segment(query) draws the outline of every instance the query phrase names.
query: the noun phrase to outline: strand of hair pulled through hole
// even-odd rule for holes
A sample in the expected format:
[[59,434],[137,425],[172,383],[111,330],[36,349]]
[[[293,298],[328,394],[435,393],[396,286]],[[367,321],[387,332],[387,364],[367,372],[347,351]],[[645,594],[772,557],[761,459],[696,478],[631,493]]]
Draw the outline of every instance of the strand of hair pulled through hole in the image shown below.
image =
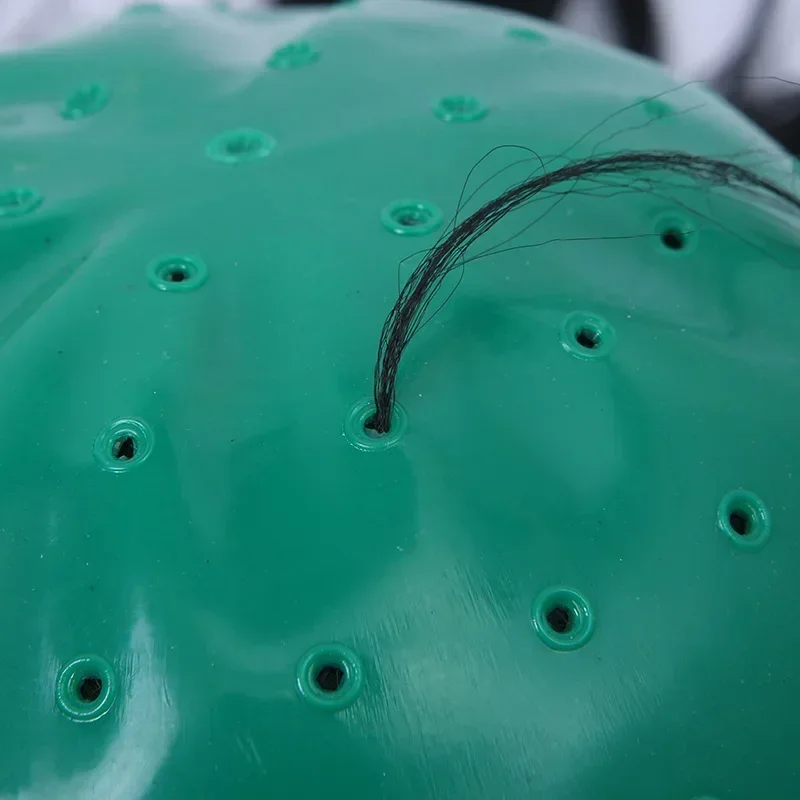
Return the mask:
[[630,187],[636,189],[635,180],[660,172],[684,176],[694,184],[721,187],[735,191],[770,197],[800,212],[800,197],[746,167],[727,161],[678,151],[655,150],[651,151],[625,151],[606,156],[591,156],[550,171],[545,169],[507,190],[452,227],[423,258],[401,288],[397,299],[383,324],[374,373],[374,416],[369,420],[368,427],[378,435],[389,432],[396,398],[398,370],[407,347],[424,322],[431,302],[448,274],[489,252],[466,258],[466,254],[472,245],[508,214],[540,195],[562,185],[583,180],[614,176],[634,180]]

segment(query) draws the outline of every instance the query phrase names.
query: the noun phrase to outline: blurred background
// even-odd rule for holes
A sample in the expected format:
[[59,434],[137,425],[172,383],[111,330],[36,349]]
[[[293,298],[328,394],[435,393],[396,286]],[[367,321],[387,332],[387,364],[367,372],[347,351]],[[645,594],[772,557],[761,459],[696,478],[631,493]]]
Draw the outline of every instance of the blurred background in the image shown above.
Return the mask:
[[[703,79],[795,154],[800,156],[800,0],[483,0],[483,4],[510,9],[562,23],[576,30],[662,61],[679,79]],[[133,0],[0,0],[0,50],[14,50],[45,44],[107,23],[127,7],[142,4]],[[234,11],[265,7],[286,8],[304,5],[321,10],[330,0],[161,0],[164,5],[180,6],[225,5]]]

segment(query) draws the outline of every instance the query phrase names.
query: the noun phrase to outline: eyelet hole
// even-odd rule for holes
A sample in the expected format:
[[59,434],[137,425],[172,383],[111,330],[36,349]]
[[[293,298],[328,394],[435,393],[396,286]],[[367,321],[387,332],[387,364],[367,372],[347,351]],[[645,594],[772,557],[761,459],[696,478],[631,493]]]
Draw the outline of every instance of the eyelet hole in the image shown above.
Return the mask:
[[467,122],[481,120],[488,112],[488,107],[479,99],[471,95],[450,95],[440,99],[434,110],[435,114],[444,122]]
[[318,669],[314,677],[315,683],[323,692],[332,693],[340,690],[346,679],[346,672],[339,664],[325,664]]
[[307,652],[300,661],[297,668],[297,688],[301,696],[312,705],[334,711],[343,709],[353,703],[361,693],[364,682],[364,669],[360,658],[355,652],[339,644],[318,645]]
[[384,226],[394,234],[410,236],[423,236],[437,229],[441,224],[443,218],[440,209],[430,203],[414,200],[400,200],[389,205],[381,212],[381,219]]
[[83,722],[90,722],[98,719],[108,712],[114,703],[117,694],[115,673],[110,663],[97,655],[87,655],[74,659],[61,670],[56,681],[55,698],[57,707],[69,718]]
[[546,617],[547,623],[553,631],[559,634],[564,634],[570,631],[574,625],[573,615],[570,609],[562,603],[555,606],[547,612]]
[[112,445],[112,457],[117,460],[122,461],[129,461],[133,459],[136,454],[136,441],[131,435],[123,435],[115,440]]
[[77,692],[80,700],[86,703],[92,703],[96,702],[102,693],[103,685],[102,678],[92,675],[85,677],[80,681]]
[[207,279],[208,271],[204,262],[200,259],[193,256],[171,255],[157,259],[149,264],[146,271],[147,279],[151,286],[162,291],[173,292],[186,292],[194,290],[202,286]]
[[538,595],[533,604],[532,613],[533,625],[540,639],[551,649],[564,651],[578,649],[586,644],[593,635],[594,627],[594,614],[587,598],[575,589],[564,586],[557,586],[545,590]]
[[234,164],[256,160],[267,156],[275,148],[275,140],[258,130],[247,128],[241,128],[233,130],[225,131],[212,139],[206,146],[206,154],[214,160],[229,164]]
[[613,327],[608,321],[593,313],[581,312],[573,312],[566,317],[559,328],[559,336],[563,348],[572,355],[582,359],[592,359],[604,357],[613,350],[617,338]]
[[727,494],[720,504],[717,517],[719,529],[738,547],[752,551],[762,548],[771,535],[771,517],[765,504],[756,494],[742,489],[737,489]]

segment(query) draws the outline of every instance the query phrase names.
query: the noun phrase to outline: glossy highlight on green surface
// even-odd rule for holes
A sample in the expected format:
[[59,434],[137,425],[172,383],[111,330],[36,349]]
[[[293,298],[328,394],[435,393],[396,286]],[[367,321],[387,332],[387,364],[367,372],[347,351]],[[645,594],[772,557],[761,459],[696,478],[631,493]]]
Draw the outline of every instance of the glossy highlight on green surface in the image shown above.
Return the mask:
[[322,12],[141,8],[78,40],[0,57],[0,347],[3,502],[0,506],[0,681],[6,689],[0,729],[0,800],[237,800],[337,798],[396,800],[797,800],[800,732],[800,552],[798,312],[800,223],[777,205],[653,173],[634,182],[583,182],[537,199],[495,225],[446,277],[399,366],[395,413],[384,436],[372,431],[374,366],[382,327],[408,277],[433,246],[482,205],[545,168],[624,149],[676,149],[743,161],[786,187],[797,186],[796,162],[704,87],[676,84],[652,64],[525,17],[454,3],[366,0]]

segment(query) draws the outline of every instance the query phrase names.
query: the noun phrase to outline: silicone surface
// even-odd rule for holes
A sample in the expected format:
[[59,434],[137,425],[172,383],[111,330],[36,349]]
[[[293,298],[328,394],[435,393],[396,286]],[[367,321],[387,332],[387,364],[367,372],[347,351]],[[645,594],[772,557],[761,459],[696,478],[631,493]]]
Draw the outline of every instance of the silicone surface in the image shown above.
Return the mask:
[[679,88],[652,64],[531,21],[466,6],[404,1],[350,4],[318,16],[144,9],[85,39],[0,58],[0,349],[3,502],[0,506],[0,682],[6,689],[0,728],[0,799],[35,800],[172,800],[290,798],[629,800],[797,800],[800,733],[800,550],[798,220],[755,196],[738,197],[661,176],[635,187],[584,185],[516,212],[480,244],[497,250],[471,262],[442,289],[452,297],[412,343],[401,367],[392,433],[379,439],[366,428],[380,329],[404,276],[454,219],[549,162],[626,148],[672,148],[739,160],[790,186],[798,179],[787,156],[729,107],[695,84]]

